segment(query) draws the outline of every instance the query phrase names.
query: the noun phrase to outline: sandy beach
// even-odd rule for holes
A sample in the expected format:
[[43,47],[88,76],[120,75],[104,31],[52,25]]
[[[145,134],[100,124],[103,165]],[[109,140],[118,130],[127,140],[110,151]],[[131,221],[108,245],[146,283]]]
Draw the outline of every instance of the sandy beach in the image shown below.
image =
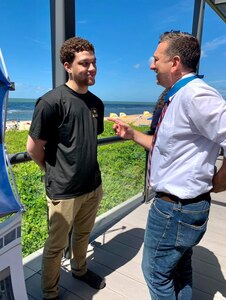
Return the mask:
[[[139,114],[129,115],[122,114],[122,116],[111,116],[111,113],[110,115],[111,117],[120,119],[121,120],[131,125],[138,126],[150,126],[151,122],[152,114],[148,112],[144,112],[143,114]],[[107,118],[104,119],[107,120]]]
[[7,121],[6,124],[6,130],[29,130],[31,123],[31,121],[18,121],[15,120],[11,121]]
[[[139,126],[150,126],[152,114],[148,112],[144,112],[143,114],[127,115],[122,113],[121,116],[111,113],[109,116],[118,118],[127,123],[132,125]],[[6,126],[6,130],[29,130],[31,123],[31,121],[7,121]],[[107,120],[107,116],[103,119]]]

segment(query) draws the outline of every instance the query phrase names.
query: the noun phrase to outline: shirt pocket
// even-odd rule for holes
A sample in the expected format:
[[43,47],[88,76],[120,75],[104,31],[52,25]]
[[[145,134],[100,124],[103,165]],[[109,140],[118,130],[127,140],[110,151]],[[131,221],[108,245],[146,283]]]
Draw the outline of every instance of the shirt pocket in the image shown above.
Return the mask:
[[174,135],[174,128],[172,125],[172,123],[166,122],[162,122],[159,128],[155,145],[156,150],[162,155],[166,155],[172,153],[174,144],[173,139],[174,141],[173,133]]

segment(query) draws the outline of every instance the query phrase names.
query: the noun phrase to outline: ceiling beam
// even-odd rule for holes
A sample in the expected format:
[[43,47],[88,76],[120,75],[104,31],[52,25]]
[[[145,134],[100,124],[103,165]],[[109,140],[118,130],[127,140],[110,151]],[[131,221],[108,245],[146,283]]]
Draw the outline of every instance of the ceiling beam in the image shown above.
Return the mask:
[[211,8],[217,13],[224,22],[226,22],[226,1],[224,0],[206,0],[206,1]]

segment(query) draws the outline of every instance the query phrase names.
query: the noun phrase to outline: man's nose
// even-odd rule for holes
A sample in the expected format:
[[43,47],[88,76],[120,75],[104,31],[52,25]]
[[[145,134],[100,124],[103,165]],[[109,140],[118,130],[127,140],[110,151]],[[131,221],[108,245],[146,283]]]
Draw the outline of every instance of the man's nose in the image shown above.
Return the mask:
[[92,63],[89,65],[89,71],[93,71],[96,70],[96,65]]
[[155,65],[153,61],[152,61],[150,65],[150,70],[155,70]]

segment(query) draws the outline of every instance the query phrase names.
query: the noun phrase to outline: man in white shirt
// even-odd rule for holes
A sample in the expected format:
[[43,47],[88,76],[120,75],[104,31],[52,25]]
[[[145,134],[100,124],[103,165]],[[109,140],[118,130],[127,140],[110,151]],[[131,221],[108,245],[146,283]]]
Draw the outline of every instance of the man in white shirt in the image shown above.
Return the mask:
[[192,247],[198,244],[206,231],[210,205],[210,192],[220,192],[226,190],[226,158],[224,157],[222,166],[215,175],[215,163],[221,146],[226,151],[226,103],[222,97],[216,90],[205,83],[196,73],[197,67],[200,57],[200,46],[198,40],[190,34],[172,30],[161,35],[159,43],[154,55],[154,59],[150,67],[156,74],[157,82],[165,88],[170,89],[165,98],[165,114],[154,136],[149,136],[133,129],[126,124],[116,119],[108,119],[115,123],[114,128],[117,135],[126,139],[130,139],[150,150],[150,172],[149,185],[157,192],[150,209],[145,235],[142,268],[152,299],[171,300],[179,299],[188,300],[192,299],[192,269],[191,265]]

